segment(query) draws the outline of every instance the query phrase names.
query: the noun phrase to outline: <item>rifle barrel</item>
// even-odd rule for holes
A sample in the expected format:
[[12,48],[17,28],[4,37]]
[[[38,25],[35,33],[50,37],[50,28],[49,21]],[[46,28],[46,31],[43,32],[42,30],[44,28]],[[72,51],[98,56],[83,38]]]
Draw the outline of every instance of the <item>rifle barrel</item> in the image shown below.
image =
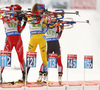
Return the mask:
[[64,14],[74,14],[79,15],[79,11],[75,11],[77,12],[64,12]]
[[89,20],[85,20],[87,21],[76,21],[76,23],[89,23]]

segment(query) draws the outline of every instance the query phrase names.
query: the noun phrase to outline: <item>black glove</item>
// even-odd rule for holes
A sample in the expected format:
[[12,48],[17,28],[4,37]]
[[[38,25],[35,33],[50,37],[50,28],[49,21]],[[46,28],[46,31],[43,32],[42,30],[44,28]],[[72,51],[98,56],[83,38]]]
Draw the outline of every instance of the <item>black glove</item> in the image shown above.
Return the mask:
[[22,21],[23,15],[21,14],[22,15],[17,15],[18,20],[21,21]]
[[27,17],[24,16],[23,20],[24,18],[24,22],[27,22]]
[[27,17],[22,18],[24,19],[24,24],[22,25],[26,26],[27,21]]

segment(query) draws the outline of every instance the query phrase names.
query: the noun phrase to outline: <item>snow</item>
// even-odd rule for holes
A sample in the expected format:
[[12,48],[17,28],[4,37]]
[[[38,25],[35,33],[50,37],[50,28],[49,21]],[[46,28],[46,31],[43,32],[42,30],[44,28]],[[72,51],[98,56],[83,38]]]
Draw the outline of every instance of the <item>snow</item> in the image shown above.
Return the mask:
[[[79,23],[75,24],[73,28],[71,29],[64,29],[63,33],[59,41],[61,46],[62,63],[63,65],[63,76],[62,80],[64,81],[67,80],[67,76],[68,74],[68,79],[69,81],[80,80],[84,80],[84,55],[93,55],[93,69],[91,69],[85,70],[85,80],[100,80],[100,69],[99,71],[100,65],[100,34],[99,36],[100,30],[99,31],[100,25],[100,12],[99,12],[95,10],[77,10],[78,11],[80,12],[80,16],[72,15],[65,15],[66,19],[67,18],[71,17],[72,18],[76,21],[81,21],[90,20],[90,24],[84,23]],[[21,71],[19,68],[18,70],[14,69],[20,67],[20,66],[15,49],[16,48],[13,48],[12,53],[12,66],[13,67],[9,68],[6,67],[3,73],[3,80],[6,81],[15,81],[21,78]],[[39,47],[38,46],[36,51],[37,53],[37,64],[36,68],[31,68],[29,73],[28,80],[29,81],[36,81],[38,77],[38,73],[40,68],[40,66],[42,63]],[[24,51],[24,58],[26,61],[26,53],[28,49],[28,45],[30,38],[29,25],[27,24],[24,30],[21,35],[22,36]],[[77,69],[68,69],[68,73],[67,70],[67,54],[77,54],[78,65]],[[5,42],[5,33],[3,25],[1,19],[0,22],[0,50],[3,50]],[[48,77],[50,81],[57,81],[58,79],[57,75],[58,73],[57,69],[49,69],[49,77]],[[72,12],[77,11],[75,10],[71,10],[69,9],[64,11],[70,11]]]

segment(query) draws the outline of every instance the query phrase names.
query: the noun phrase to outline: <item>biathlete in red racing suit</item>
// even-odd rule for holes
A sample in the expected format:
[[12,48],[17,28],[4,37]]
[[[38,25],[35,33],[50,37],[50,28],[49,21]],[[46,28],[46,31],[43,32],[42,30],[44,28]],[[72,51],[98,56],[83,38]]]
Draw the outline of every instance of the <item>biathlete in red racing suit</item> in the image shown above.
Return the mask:
[[[61,60],[61,53],[60,48],[59,39],[61,36],[62,32],[64,28],[64,27],[65,26],[61,25],[56,27],[50,29],[50,27],[48,30],[45,35],[46,36],[47,46],[47,55],[48,57],[49,53],[53,53],[53,52],[57,54],[58,56],[57,60],[58,68],[58,80],[59,78],[58,82],[61,83],[61,79],[63,72],[63,66]],[[43,63],[40,68],[39,75],[40,73],[38,80],[36,81],[40,81],[38,82],[42,81],[42,76],[44,73],[44,78],[43,82],[46,82],[46,77],[48,73],[48,71],[45,71],[44,66],[43,68]]]
[[[6,17],[2,16],[2,18],[5,30],[6,36],[6,38],[4,50],[9,51],[11,52],[13,48],[14,47],[15,47],[18,57],[19,60],[22,73],[22,78],[24,82],[25,78],[25,63],[23,57],[23,43],[21,37],[21,33],[25,27],[26,23],[25,19],[24,18],[24,22],[21,28],[21,22],[22,18],[20,17],[21,18],[17,17],[17,18],[14,17],[9,20],[9,23]],[[21,6],[16,4],[17,5],[12,5],[9,7],[11,11],[12,8],[14,11],[19,10],[21,10]],[[2,73],[4,69],[4,68],[3,66],[1,72]]]

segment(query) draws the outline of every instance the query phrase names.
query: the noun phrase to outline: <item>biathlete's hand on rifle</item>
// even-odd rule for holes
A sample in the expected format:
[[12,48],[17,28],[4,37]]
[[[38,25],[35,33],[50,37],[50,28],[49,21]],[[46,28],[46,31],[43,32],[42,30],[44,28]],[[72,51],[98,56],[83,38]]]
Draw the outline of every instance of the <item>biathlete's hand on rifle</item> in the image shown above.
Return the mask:
[[60,25],[61,31],[63,31],[64,30],[64,26],[62,25]]
[[61,23],[55,23],[55,27],[58,27],[60,24]]
[[24,26],[26,26],[27,21],[27,17],[22,18],[24,19]]
[[27,22],[27,17],[22,18],[24,19],[24,22]]
[[23,19],[22,15],[18,15],[16,16],[20,22],[21,20],[22,22],[22,17]]

